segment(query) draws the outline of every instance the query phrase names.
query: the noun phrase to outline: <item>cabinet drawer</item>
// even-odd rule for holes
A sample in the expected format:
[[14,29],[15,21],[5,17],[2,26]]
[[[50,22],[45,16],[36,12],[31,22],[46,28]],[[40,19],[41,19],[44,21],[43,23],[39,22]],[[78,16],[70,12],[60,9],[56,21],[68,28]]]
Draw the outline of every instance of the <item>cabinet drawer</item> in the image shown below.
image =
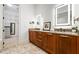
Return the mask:
[[37,35],[42,35],[42,32],[37,32]]
[[36,42],[37,46],[42,47],[42,41],[41,40],[37,40]]
[[61,38],[65,38],[76,39],[76,36],[68,35],[61,35],[60,33],[59,37]]

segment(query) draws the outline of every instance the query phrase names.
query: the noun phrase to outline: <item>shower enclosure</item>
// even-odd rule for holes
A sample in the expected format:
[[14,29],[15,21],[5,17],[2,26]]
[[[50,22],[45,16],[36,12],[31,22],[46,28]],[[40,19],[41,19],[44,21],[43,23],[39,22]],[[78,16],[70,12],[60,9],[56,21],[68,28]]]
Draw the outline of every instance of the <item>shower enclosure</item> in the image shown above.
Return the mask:
[[3,48],[7,48],[12,47],[17,45],[19,37],[19,5],[15,4],[3,4]]

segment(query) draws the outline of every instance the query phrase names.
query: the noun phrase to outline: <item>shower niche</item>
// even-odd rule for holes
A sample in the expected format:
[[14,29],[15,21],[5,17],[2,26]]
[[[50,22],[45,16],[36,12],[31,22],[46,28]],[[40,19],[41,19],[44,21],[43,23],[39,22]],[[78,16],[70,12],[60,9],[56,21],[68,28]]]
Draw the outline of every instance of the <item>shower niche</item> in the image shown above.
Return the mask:
[[10,23],[10,35],[15,35],[15,23]]

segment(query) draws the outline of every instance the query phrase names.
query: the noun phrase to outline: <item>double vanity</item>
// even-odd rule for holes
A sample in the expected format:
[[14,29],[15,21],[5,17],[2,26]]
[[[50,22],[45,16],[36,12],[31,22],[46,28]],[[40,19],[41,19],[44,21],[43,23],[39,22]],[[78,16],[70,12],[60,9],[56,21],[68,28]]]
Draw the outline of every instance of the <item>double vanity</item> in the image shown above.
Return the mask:
[[79,34],[70,32],[64,32],[50,31],[36,30],[29,30],[29,38],[30,42],[34,44],[42,49],[48,53],[55,54],[79,54]]

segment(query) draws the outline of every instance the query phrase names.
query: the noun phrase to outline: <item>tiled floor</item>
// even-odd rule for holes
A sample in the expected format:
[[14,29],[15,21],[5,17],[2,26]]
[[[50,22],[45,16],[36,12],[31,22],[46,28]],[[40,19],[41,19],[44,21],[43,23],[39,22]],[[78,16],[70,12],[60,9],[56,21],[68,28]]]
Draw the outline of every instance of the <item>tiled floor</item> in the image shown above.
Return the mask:
[[4,49],[0,52],[2,54],[48,54],[46,52],[36,46],[31,43],[26,44],[28,45],[20,45],[17,47],[12,47]]

